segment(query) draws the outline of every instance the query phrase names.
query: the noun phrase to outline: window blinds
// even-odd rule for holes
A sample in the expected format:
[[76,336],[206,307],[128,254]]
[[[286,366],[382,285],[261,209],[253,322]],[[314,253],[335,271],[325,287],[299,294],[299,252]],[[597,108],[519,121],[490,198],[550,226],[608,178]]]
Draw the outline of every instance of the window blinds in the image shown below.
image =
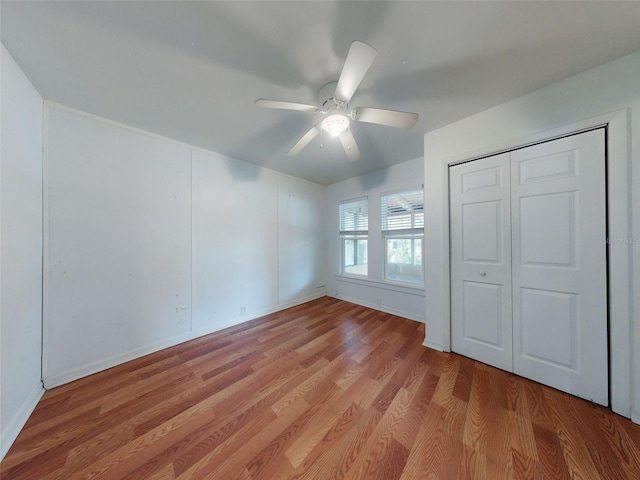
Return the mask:
[[368,200],[367,196],[362,198],[343,202],[341,202],[339,206],[340,218],[340,235],[367,235],[368,231]]
[[392,194],[381,197],[382,215],[382,225],[383,235],[420,235],[424,233],[424,195],[422,189]]

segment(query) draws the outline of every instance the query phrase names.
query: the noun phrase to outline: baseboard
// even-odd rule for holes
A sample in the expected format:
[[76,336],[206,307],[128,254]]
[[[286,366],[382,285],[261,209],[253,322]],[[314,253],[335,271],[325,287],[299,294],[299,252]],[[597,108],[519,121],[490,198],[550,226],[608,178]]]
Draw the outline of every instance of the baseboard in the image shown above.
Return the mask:
[[185,334],[173,337],[154,344],[148,345],[120,354],[59,374],[51,376],[43,376],[43,382],[47,389],[54,388],[99,372],[145,355],[185,342],[194,338],[190,331]]
[[441,344],[437,342],[430,341],[429,339],[425,339],[422,344],[423,346],[442,352],[446,351],[445,350]]
[[252,314],[254,315],[237,317],[211,327],[199,329],[193,332],[193,338],[196,338],[229,328],[251,320],[299,305],[315,300],[322,297],[326,296],[326,291],[324,291],[314,293],[305,297],[302,297],[286,303]]
[[53,388],[105,370],[148,354],[186,342],[248,321],[320,298],[326,295],[326,291],[320,291],[268,309],[250,315],[233,318],[208,328],[200,329],[167,339],[157,343],[141,347],[76,369],[53,376],[44,376],[43,381],[46,388]]
[[633,409],[631,413],[631,420],[633,423],[640,424],[640,411],[635,409]]
[[0,461],[3,459],[18,436],[20,432],[33,412],[45,391],[38,381],[38,385],[29,396],[21,408],[0,435]]
[[330,295],[334,298],[359,305],[369,308],[387,313],[412,320],[422,323],[425,323],[425,318],[423,316],[416,315],[412,313],[383,306],[368,302],[358,299],[341,295]]

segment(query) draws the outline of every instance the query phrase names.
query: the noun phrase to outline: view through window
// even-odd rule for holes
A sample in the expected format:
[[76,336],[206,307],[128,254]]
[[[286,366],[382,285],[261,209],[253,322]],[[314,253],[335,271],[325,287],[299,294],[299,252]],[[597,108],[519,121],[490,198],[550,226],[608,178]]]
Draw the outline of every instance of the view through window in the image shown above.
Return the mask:
[[385,248],[385,279],[395,281],[420,285],[424,284],[423,259],[424,212],[423,200],[424,196],[422,188],[415,190],[387,195],[381,197],[382,217],[382,226]]
[[342,273],[367,276],[368,274],[368,198],[364,197],[359,199],[351,200],[340,203],[339,207],[340,223],[340,232],[342,256]]

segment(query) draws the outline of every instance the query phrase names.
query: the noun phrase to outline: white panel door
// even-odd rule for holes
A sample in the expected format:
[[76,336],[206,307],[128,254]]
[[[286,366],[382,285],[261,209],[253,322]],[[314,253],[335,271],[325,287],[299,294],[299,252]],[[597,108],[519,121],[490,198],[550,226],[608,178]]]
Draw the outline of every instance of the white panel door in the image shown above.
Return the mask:
[[454,351],[505,370],[512,371],[511,267],[510,186],[509,153],[455,166],[450,168],[451,254],[451,293],[452,347]]
[[607,298],[606,270],[605,131],[601,129],[450,167],[451,309],[452,349],[459,353],[603,405],[608,405]]
[[608,404],[606,248],[605,173],[604,130],[600,129],[511,152],[511,190],[513,266],[512,270],[514,371],[523,376],[604,405]]

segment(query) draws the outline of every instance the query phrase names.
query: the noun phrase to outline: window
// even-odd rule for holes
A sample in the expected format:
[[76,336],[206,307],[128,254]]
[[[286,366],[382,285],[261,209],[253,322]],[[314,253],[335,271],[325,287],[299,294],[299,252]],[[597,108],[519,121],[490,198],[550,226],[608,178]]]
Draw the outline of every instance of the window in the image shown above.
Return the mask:
[[342,273],[367,276],[368,272],[367,264],[368,260],[368,200],[367,197],[343,202],[339,204],[340,232],[340,236],[342,256]]
[[402,282],[420,285],[424,284],[423,257],[423,248],[424,224],[423,189],[409,191],[382,196],[381,200],[382,210],[382,230],[385,248],[385,279],[392,281]]

